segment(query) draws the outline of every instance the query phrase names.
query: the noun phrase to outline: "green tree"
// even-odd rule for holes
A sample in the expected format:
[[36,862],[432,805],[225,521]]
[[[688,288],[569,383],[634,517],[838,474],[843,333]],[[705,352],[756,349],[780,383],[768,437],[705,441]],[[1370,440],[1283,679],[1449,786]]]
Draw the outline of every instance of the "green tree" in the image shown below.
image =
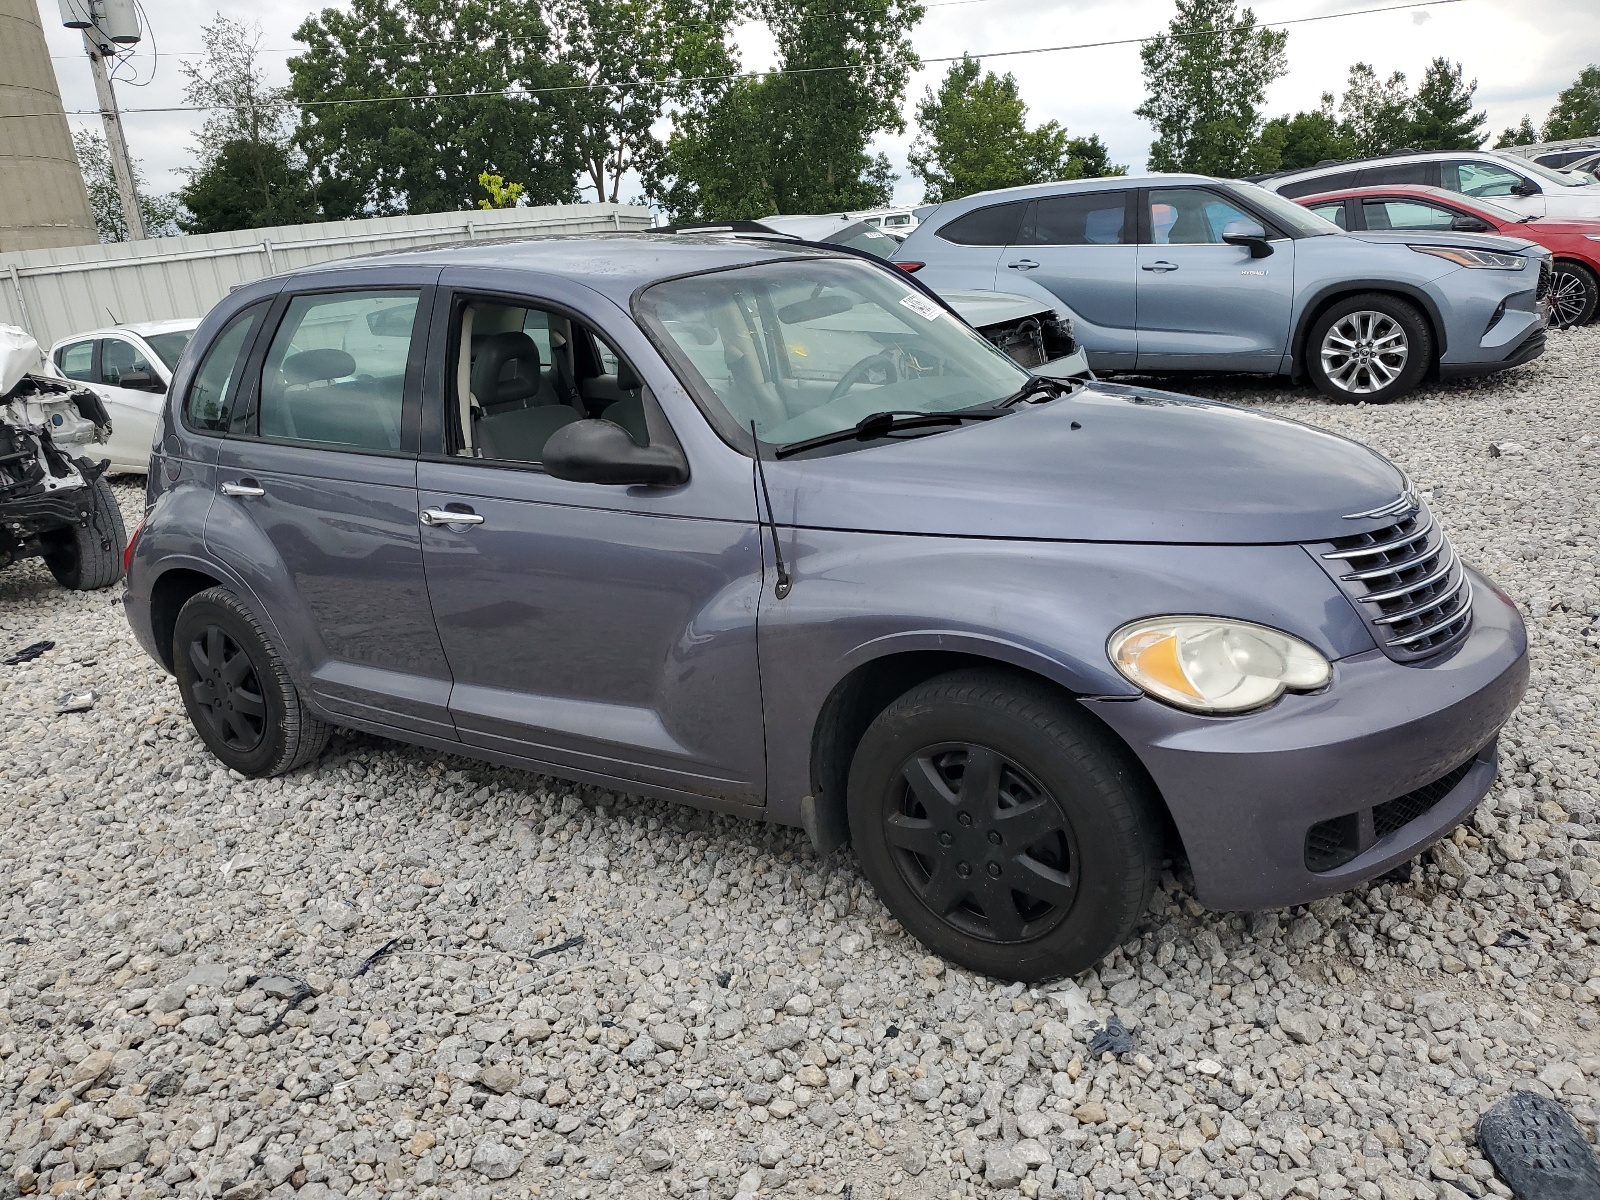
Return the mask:
[[1253,154],[1253,167],[1259,171],[1294,170],[1312,166],[1319,162],[1353,157],[1355,152],[1351,141],[1346,137],[1334,112],[1334,96],[1325,92],[1319,109],[1273,118],[1264,124]]
[[[101,243],[127,241],[128,234],[106,141],[102,134],[79,129],[72,134],[74,147],[94,215]],[[178,214],[178,201],[171,195],[155,195],[150,192],[140,161],[134,159],[131,164],[134,185],[147,235],[153,237],[173,236],[179,232],[175,219]]]
[[257,24],[247,25],[219,14],[199,31],[204,51],[198,61],[180,60],[179,68],[185,79],[184,102],[207,110],[204,124],[196,136],[198,169],[204,171],[229,144],[241,141],[287,145],[294,126],[287,88],[269,85],[260,57],[261,27]]
[[1109,149],[1096,133],[1080,138],[1067,138],[1067,149],[1070,159],[1077,165],[1083,178],[1127,175],[1126,164],[1111,164]]
[[771,214],[838,211],[884,205],[892,194],[893,179],[886,156],[866,151],[873,135],[905,128],[899,105],[910,70],[918,63],[907,38],[923,9],[913,0],[759,0],[758,14],[765,19],[779,45],[779,70],[761,78],[740,77],[679,112],[661,160],[645,173],[648,192],[679,219],[739,219]]
[[919,132],[908,155],[911,171],[923,181],[926,202],[939,203],[981,191],[1084,176],[1084,163],[1073,157],[1066,130],[1053,120],[1029,130],[1026,123],[1027,105],[1021,100],[1015,76],[983,71],[980,60],[965,56],[951,65],[937,91],[930,87],[916,109]]
[[1539,139],[1539,133],[1528,115],[1524,115],[1519,126],[1505,128],[1494,145],[1495,149],[1536,143]]
[[508,184],[501,176],[484,171],[478,177],[479,184],[487,194],[487,198],[478,199],[477,208],[488,211],[517,207],[525,190],[521,183],[513,182]]
[[1600,66],[1590,65],[1583,69],[1574,83],[1560,93],[1544,125],[1543,132],[1544,140],[1551,141],[1600,136]]
[[208,167],[192,172],[188,183],[177,194],[188,212],[179,215],[178,223],[186,233],[206,233],[312,222],[322,219],[304,167],[294,162],[288,147],[275,142],[240,139],[224,143]]
[[1414,98],[1407,144],[1416,150],[1477,150],[1487,138],[1486,113],[1472,108],[1477,81],[1465,82],[1460,62],[1453,64],[1443,57],[1435,57],[1427,68]]
[[1359,62],[1350,67],[1346,89],[1340,103],[1340,130],[1349,141],[1354,156],[1363,157],[1385,154],[1406,146],[1412,130],[1413,103],[1403,72],[1393,72],[1386,81],[1380,81],[1370,65]]
[[1269,84],[1285,73],[1286,33],[1259,26],[1251,9],[1237,10],[1234,0],[1177,0],[1178,11],[1165,34],[1147,41],[1140,50],[1148,96],[1135,112],[1153,125],[1157,135],[1148,155],[1152,171],[1190,171],[1223,176],[1239,175],[1248,169],[1261,121],[1259,110]]
[[[304,153],[325,212],[331,218],[470,209],[478,197],[477,175],[484,170],[524,181],[532,203],[572,201],[579,156],[566,128],[560,94],[538,90],[573,84],[572,71],[552,60],[550,30],[538,6],[483,0],[354,0],[347,11],[329,8],[306,19],[294,33],[309,49],[289,60],[291,97],[303,106],[294,139]],[[427,96],[425,100],[385,98]]]

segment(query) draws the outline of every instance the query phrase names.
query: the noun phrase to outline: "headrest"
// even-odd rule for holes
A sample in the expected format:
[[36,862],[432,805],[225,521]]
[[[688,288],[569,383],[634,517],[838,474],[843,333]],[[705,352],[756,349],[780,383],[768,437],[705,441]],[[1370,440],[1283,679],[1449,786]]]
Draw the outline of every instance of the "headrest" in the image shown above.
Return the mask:
[[355,374],[357,367],[355,359],[348,352],[332,348],[314,348],[285,357],[280,369],[286,383],[293,385],[343,378]]
[[510,331],[487,335],[477,342],[474,351],[475,359],[472,372],[475,382],[480,379],[497,382],[506,363],[515,360],[522,364],[521,374],[536,376],[540,365],[540,357],[537,345],[529,335],[521,331]]

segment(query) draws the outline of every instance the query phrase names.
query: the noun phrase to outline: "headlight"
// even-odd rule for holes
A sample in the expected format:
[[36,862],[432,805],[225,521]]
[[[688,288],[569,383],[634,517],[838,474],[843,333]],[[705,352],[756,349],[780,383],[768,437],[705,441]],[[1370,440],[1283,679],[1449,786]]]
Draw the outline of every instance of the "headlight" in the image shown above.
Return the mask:
[[1521,270],[1527,260],[1519,255],[1465,247],[1443,246],[1411,245],[1413,251],[1442,258],[1461,266],[1470,268],[1504,270]]
[[1247,622],[1204,616],[1174,616],[1143,619],[1119,628],[1108,641],[1108,655],[1120,673],[1146,693],[1182,708],[1205,713],[1236,713],[1270,704],[1287,690],[1308,691],[1324,687],[1332,677],[1329,661],[1309,644],[1279,631]]

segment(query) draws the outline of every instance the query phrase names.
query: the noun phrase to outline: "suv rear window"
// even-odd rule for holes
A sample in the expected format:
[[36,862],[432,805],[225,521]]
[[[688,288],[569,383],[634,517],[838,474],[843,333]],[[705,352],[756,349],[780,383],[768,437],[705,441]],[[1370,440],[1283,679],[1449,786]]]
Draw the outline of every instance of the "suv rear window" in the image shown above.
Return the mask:
[[1012,243],[1017,239],[1028,201],[1014,201],[977,209],[954,219],[937,230],[937,236],[946,241],[961,245],[1001,246]]

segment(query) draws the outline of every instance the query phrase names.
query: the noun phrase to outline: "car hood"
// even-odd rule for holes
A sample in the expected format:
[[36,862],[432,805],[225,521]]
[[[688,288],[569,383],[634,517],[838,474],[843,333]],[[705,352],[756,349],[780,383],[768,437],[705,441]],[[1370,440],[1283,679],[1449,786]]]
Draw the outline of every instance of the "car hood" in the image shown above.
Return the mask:
[[966,323],[976,328],[1017,321],[1027,317],[1052,312],[1050,306],[1034,299],[1010,293],[975,290],[952,289],[939,292],[940,296],[962,317]]
[[930,535],[1114,542],[1262,544],[1319,541],[1383,526],[1385,521],[1345,519],[1394,502],[1407,486],[1398,467],[1356,442],[1288,420],[1227,405],[1149,389],[1096,382],[1052,402],[1022,406],[1012,415],[944,432],[822,457],[773,462],[768,468],[779,520],[799,526]]
[[1536,248],[1523,238],[1495,234],[1484,234],[1437,231],[1406,230],[1402,231],[1356,231],[1347,235],[1361,240],[1381,244],[1455,246],[1510,253],[1523,253]]
[[1564,220],[1542,217],[1514,228],[1528,230],[1530,235],[1535,232],[1542,235],[1575,236],[1600,235],[1600,215],[1593,219],[1574,219]]

